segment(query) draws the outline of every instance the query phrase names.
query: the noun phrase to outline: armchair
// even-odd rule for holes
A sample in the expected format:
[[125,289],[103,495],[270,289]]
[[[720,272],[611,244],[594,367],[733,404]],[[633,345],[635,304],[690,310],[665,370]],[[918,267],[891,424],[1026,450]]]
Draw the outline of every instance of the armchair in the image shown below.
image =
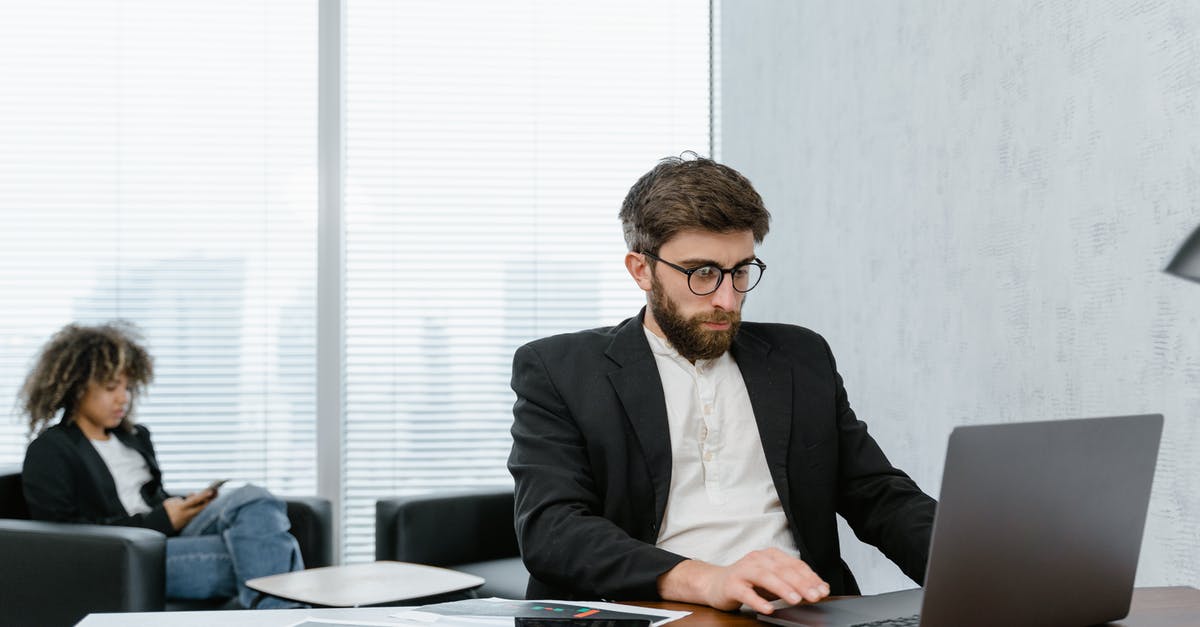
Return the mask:
[[445,567],[483,577],[487,582],[475,592],[478,596],[524,599],[529,575],[521,560],[513,523],[514,498],[512,489],[493,489],[478,491],[422,495],[378,500],[376,504],[376,559],[401,561]]
[[[89,613],[169,610],[178,609],[210,609],[228,604],[228,599],[197,602],[165,602],[164,593],[166,536],[156,531],[142,528],[30,521],[22,490],[20,468],[0,468],[0,555],[5,556],[0,568],[0,625],[73,625]],[[297,538],[307,568],[332,564],[331,509],[329,500],[313,497],[285,498],[293,535]]]

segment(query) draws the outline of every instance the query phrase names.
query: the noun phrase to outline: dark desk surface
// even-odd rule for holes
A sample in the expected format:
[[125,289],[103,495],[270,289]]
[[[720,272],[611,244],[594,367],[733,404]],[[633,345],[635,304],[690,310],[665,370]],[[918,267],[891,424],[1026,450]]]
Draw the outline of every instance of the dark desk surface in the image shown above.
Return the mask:
[[[1156,588],[1139,588],[1134,591],[1130,613],[1127,618],[1109,625],[1116,627],[1197,627],[1200,623],[1200,590],[1190,587],[1160,587]],[[723,612],[704,607],[681,603],[657,602],[637,604],[647,607],[691,611],[691,615],[668,625],[668,627],[761,627],[765,624],[758,622],[753,615]]]

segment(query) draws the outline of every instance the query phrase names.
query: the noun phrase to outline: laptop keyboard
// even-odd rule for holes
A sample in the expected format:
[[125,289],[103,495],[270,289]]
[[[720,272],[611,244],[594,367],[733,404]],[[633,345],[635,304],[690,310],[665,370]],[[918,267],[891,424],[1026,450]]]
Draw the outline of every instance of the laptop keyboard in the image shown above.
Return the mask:
[[885,619],[881,620],[863,623],[857,623],[852,627],[918,627],[920,620],[920,614],[915,614],[910,616]]

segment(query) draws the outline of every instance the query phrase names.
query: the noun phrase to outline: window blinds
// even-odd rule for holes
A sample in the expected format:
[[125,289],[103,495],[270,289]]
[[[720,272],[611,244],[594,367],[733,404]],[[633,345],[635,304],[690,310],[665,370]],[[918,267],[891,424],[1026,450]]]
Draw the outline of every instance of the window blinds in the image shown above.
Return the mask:
[[508,385],[512,354],[519,344],[550,334],[612,324],[636,313],[644,299],[623,268],[624,245],[616,215],[627,188],[660,157],[709,147],[709,18],[707,2],[414,2],[350,0],[346,14],[346,91],[345,508],[347,561],[370,560],[374,554],[374,503],[377,498],[429,491],[512,484],[506,469],[513,397]]
[[13,418],[0,425],[0,463],[21,463],[27,439],[13,399],[39,347],[63,324],[124,318],[141,326],[154,358],[158,377],[139,406],[139,420],[151,428],[169,491],[197,489],[218,478],[252,481],[287,494],[314,492],[314,376],[316,89],[316,11],[314,2],[243,0],[199,3],[95,0],[87,2],[6,3],[0,9],[0,287],[0,396]]
[[[629,185],[661,156],[709,148],[709,19],[707,2],[376,2],[346,0],[345,70],[345,198],[343,511],[347,562],[373,558],[374,499],[426,491],[506,484],[512,397],[508,382],[512,353],[519,344],[548,334],[617,323],[640,308],[643,297],[624,273],[617,209]],[[140,420],[153,428],[169,487],[182,492],[219,477],[256,481],[284,494],[314,493],[315,312],[315,293],[317,34],[315,2],[179,2],[102,1],[9,3],[0,8],[0,256],[0,398],[12,400],[39,346],[65,322],[126,318],[143,326],[159,375],[140,407]],[[26,438],[14,412],[0,427],[0,464],[21,462]]]

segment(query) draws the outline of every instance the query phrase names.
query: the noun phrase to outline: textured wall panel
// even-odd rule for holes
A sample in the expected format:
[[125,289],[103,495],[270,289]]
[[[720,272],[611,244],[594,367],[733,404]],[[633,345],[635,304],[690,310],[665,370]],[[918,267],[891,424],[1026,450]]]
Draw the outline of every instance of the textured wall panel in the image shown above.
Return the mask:
[[[750,176],[776,216],[762,255],[771,268],[750,301],[748,317],[807,325],[825,334],[835,351],[853,403],[895,462],[937,495],[947,435],[954,425],[1147,412],[1165,413],[1166,426],[1138,579],[1139,585],[1200,584],[1200,286],[1159,272],[1200,218],[1200,2],[737,2],[726,0],[721,8],[721,158]],[[908,587],[912,584],[878,553],[851,540],[844,552],[867,591]]]

